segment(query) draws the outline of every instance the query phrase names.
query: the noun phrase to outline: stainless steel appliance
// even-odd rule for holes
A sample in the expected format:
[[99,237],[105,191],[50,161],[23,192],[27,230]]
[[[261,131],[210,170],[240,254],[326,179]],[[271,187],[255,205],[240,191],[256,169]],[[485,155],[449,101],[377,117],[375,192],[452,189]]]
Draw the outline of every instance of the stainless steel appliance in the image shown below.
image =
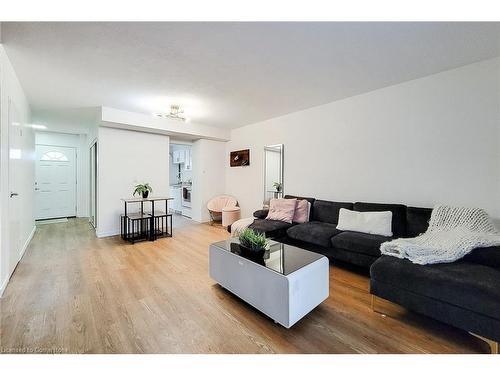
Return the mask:
[[182,188],[182,206],[185,207],[191,207],[191,196],[192,186],[190,185],[183,185]]

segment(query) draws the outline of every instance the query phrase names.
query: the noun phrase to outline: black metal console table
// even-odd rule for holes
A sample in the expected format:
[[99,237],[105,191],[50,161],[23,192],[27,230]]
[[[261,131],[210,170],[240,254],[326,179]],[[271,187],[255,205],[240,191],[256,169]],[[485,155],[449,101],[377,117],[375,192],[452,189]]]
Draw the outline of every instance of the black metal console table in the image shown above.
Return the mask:
[[[147,198],[141,198],[121,199],[124,203],[124,213],[121,217],[121,237],[126,240],[132,243],[139,241],[148,240],[153,241],[160,237],[172,237],[172,214],[168,214],[168,201],[174,199],[169,197],[149,197]],[[155,202],[160,202],[165,201],[165,211],[155,210]],[[130,204],[140,204],[140,211],[130,213]],[[145,211],[145,203],[150,207],[150,211]]]

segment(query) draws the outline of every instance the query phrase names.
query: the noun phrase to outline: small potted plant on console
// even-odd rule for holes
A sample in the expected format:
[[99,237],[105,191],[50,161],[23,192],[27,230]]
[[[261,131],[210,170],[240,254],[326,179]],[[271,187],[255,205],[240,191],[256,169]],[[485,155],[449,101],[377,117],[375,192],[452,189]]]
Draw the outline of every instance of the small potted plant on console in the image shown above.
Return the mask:
[[148,196],[150,192],[152,193],[153,191],[149,183],[145,183],[143,184],[139,184],[135,186],[135,189],[133,193],[134,197],[137,194],[141,194],[144,199],[148,198]]
[[274,187],[277,193],[280,193],[282,189],[282,183],[278,182],[273,182],[272,186]]

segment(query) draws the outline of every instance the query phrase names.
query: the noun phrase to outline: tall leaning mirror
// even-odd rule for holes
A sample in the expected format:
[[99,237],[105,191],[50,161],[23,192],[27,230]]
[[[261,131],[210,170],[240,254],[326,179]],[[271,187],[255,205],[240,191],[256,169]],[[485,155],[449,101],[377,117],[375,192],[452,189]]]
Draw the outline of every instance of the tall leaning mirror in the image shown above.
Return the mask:
[[283,164],[284,160],[283,151],[283,144],[264,146],[264,206],[268,206],[271,198],[282,198],[284,194],[283,173]]

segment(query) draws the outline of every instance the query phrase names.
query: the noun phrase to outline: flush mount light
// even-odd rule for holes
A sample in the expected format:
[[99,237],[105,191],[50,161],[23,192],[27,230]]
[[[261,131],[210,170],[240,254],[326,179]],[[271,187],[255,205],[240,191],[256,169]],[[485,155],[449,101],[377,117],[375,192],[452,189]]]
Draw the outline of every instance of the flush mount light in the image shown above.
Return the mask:
[[170,108],[170,112],[168,113],[155,113],[153,114],[157,117],[178,120],[185,122],[187,121],[187,117],[183,116],[184,110],[181,109],[179,105],[171,105]]
[[34,129],[38,129],[40,130],[44,129],[46,129],[48,128],[44,125],[33,124],[30,126]]

